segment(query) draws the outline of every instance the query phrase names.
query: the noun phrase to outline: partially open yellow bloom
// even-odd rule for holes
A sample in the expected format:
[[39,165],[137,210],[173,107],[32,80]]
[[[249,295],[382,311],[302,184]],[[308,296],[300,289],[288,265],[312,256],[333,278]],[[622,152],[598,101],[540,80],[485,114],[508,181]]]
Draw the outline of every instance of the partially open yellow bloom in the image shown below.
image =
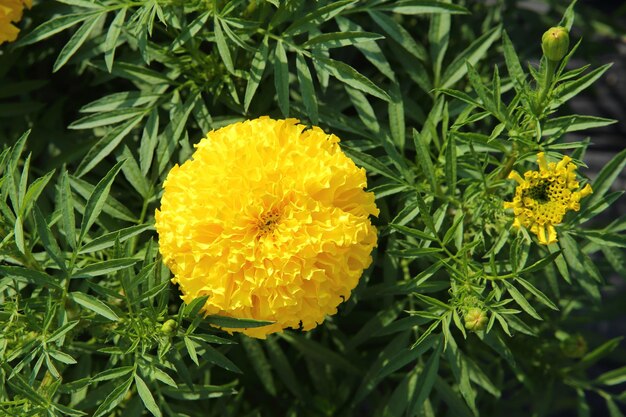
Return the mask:
[[513,209],[515,216],[514,226],[527,228],[538,237],[539,243],[546,245],[557,242],[557,234],[554,225],[561,223],[565,214],[571,210],[576,211],[580,209],[580,199],[592,193],[592,187],[588,184],[579,191],[580,186],[575,173],[577,168],[569,156],[564,156],[562,160],[557,163],[547,163],[544,153],[540,151],[537,155],[539,171],[526,171],[523,178],[516,172],[512,170],[508,179],[515,179],[518,183],[513,201],[504,203],[504,207]]
[[290,327],[308,330],[323,322],[325,316],[336,313],[338,305],[350,296],[362,273],[371,263],[371,252],[377,241],[376,229],[370,223],[369,216],[379,214],[372,193],[365,192],[366,176],[341,150],[336,136],[327,134],[317,127],[307,129],[295,119],[279,120],[261,118],[233,124],[209,133],[197,145],[191,160],[173,167],[165,181],[161,207],[155,215],[161,255],[174,275],[173,282],[178,284],[187,303],[200,296],[209,295],[202,311],[208,314],[273,321],[272,325],[246,329],[228,329],[263,338],[268,334]]
[[12,23],[16,23],[20,21],[22,17],[22,13],[24,6],[30,8],[32,5],[32,0],[0,0],[0,44],[8,41],[10,42],[15,41],[20,30]]

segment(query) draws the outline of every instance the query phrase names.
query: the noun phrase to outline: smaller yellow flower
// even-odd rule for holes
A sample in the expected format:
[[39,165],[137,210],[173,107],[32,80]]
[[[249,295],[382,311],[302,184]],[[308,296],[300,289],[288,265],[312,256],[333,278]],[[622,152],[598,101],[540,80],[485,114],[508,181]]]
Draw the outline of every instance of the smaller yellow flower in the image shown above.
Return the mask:
[[12,23],[16,23],[20,21],[22,17],[22,12],[25,5],[29,10],[32,6],[32,0],[0,0],[0,45],[6,41],[10,42],[15,41],[20,30]]
[[575,172],[577,168],[570,157],[564,156],[562,160],[557,163],[547,163],[544,153],[540,151],[537,155],[539,171],[526,171],[523,177],[513,170],[507,178],[516,180],[519,184],[512,202],[504,202],[504,207],[513,209],[515,217],[514,226],[527,228],[537,236],[540,244],[548,245],[557,241],[557,234],[554,226],[561,223],[565,214],[571,210],[576,211],[580,209],[580,199],[592,193],[592,187],[588,184],[581,190]]

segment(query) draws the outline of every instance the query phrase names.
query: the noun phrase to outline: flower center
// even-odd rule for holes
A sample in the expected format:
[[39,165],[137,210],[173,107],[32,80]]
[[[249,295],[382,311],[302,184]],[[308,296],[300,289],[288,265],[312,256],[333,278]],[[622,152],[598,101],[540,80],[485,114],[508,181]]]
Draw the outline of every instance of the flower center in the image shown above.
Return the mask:
[[277,224],[280,219],[280,214],[277,209],[273,209],[264,213],[259,217],[257,225],[259,232],[259,237],[262,236],[273,233],[274,230]]
[[550,191],[549,193],[550,182],[547,180],[541,180],[535,186],[531,187],[524,191],[526,197],[528,197],[540,203],[546,203],[550,201]]

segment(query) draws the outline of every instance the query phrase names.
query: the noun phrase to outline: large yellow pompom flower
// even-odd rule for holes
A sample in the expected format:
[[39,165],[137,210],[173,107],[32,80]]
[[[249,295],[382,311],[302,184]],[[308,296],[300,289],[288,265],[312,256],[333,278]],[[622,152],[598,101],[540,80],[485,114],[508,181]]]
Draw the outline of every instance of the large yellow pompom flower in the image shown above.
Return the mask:
[[515,216],[514,226],[527,228],[538,237],[539,243],[546,245],[557,242],[557,234],[554,225],[561,223],[565,214],[571,210],[576,211],[580,209],[580,199],[592,193],[592,187],[588,184],[580,190],[575,171],[577,167],[568,156],[564,156],[562,160],[557,163],[547,163],[544,153],[540,152],[536,155],[540,171],[526,171],[523,178],[515,171],[510,172],[509,179],[514,179],[519,183],[512,202],[504,202],[504,207],[513,209]]
[[20,30],[12,24],[21,21],[24,6],[32,7],[32,0],[0,0],[0,44],[1,44],[7,41],[11,42],[15,40]]
[[257,119],[233,124],[209,133],[197,145],[191,160],[173,167],[166,179],[160,210],[156,210],[156,225],[161,255],[174,275],[173,282],[179,284],[183,300],[188,303],[200,296],[210,296],[203,308],[205,313],[272,321],[272,325],[240,330],[251,336],[264,338],[268,334],[290,327],[308,330],[323,322],[325,316],[336,313],[338,305],[350,296],[362,273],[371,263],[371,252],[377,241],[376,229],[370,224],[369,215],[379,215],[372,193],[365,192],[366,176],[341,150],[336,136],[327,134],[317,127],[307,129],[295,119],[279,120],[262,117]]

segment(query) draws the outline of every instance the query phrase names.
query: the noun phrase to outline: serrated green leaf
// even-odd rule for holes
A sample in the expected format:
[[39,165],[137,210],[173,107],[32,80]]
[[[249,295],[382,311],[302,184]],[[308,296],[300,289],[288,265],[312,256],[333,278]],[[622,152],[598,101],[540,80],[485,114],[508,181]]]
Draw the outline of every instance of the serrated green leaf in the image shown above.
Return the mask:
[[430,186],[433,191],[437,189],[437,182],[435,177],[435,173],[429,150],[425,142],[422,138],[421,134],[417,132],[417,130],[413,129],[413,141],[415,146],[416,152],[416,159],[420,167]]
[[424,62],[427,58],[427,54],[423,46],[417,43],[410,33],[405,29],[396,21],[386,14],[370,10],[368,13],[374,22],[380,27],[381,27],[386,34],[400,45],[408,52],[420,60]]
[[88,265],[72,274],[72,278],[89,278],[97,276],[106,275],[111,274],[120,270],[126,269],[136,264],[139,260],[132,258],[120,258],[93,263]]
[[134,117],[135,117],[145,111],[142,109],[136,109],[123,108],[109,111],[103,111],[83,117],[71,123],[68,127],[68,129],[74,129],[78,130],[83,129],[90,129],[105,126],[116,124]]
[[375,10],[382,10],[389,11],[400,14],[412,15],[419,14],[467,14],[470,12],[464,7],[443,1],[427,0],[403,0],[385,4],[379,6],[375,6]]
[[282,41],[278,41],[275,48],[274,55],[274,83],[277,95],[278,103],[283,116],[288,117],[289,113],[289,74],[287,56]]
[[120,319],[115,312],[102,301],[92,296],[85,293],[79,292],[69,292],[69,298],[84,307],[108,319],[113,321],[117,321]]
[[49,227],[43,215],[37,206],[34,207],[34,217],[37,230],[40,240],[48,254],[62,270],[66,270],[65,260],[61,253],[60,248]]
[[303,103],[307,111],[307,114],[312,123],[316,125],[319,122],[318,107],[315,90],[311,74],[308,66],[303,55],[299,54],[296,57],[296,71]]
[[143,118],[143,113],[136,116],[127,122],[115,128],[99,140],[87,153],[80,163],[76,171],[76,176],[80,178],[90,171],[96,166],[118,146],[121,142]]
[[53,66],[53,72],[56,72],[67,63],[67,62],[87,39],[87,38],[95,27],[102,16],[99,15],[88,18],[83,24],[73,35],[60,52]]
[[296,20],[284,31],[284,35],[293,36],[303,32],[312,28],[318,27],[322,23],[331,19],[342,12],[345,8],[354,3],[357,0],[342,0],[330,2],[331,3],[321,7],[317,7],[311,12]]
[[247,112],[250,104],[259,85],[266,67],[268,52],[268,37],[265,36],[259,46],[252,60],[250,68],[248,80],[244,97],[244,111]]
[[181,31],[181,32],[172,43],[170,46],[170,50],[174,50],[180,47],[186,43],[196,35],[205,25],[212,12],[210,11],[206,11],[202,13]]
[[514,285],[511,284],[507,281],[503,281],[506,287],[508,292],[518,305],[528,314],[532,317],[538,320],[543,320],[543,319],[530,304]]
[[446,69],[441,79],[440,84],[436,87],[445,88],[449,88],[453,85],[466,74],[467,70],[466,61],[474,65],[485,56],[492,44],[500,37],[501,31],[501,26],[496,26],[485,33],[477,39],[466,49],[458,55],[454,60]]
[[545,136],[551,136],[557,134],[563,134],[571,132],[606,126],[617,122],[616,120],[593,116],[577,115],[571,115],[551,119],[546,122],[542,134]]
[[100,214],[109,194],[112,184],[123,165],[125,161],[120,161],[108,172],[102,180],[100,180],[89,197],[86,204],[79,235],[78,244],[80,245],[89,230]]
[[109,28],[103,45],[105,65],[109,73],[112,71],[116,46],[125,20],[126,14],[128,9],[125,6],[118,11]]
[[27,34],[16,42],[15,46],[25,46],[47,38],[96,15],[101,14],[101,10],[95,10],[93,11],[73,14],[63,15],[56,17],[43,23],[37,27],[31,32]]
[[78,253],[81,254],[89,253],[106,249],[113,246],[117,242],[123,242],[130,238],[148,230],[152,230],[153,226],[150,224],[141,224],[143,225],[138,225],[120,229],[100,236],[85,244],[81,247]]
[[46,287],[54,289],[61,289],[60,284],[52,277],[46,273],[20,267],[16,266],[0,266],[0,274],[4,276],[8,276],[27,283],[33,284],[40,287]]
[[223,33],[221,22],[216,14],[214,17],[214,27],[215,41],[217,45],[218,52],[227,70],[233,75],[235,71],[234,66],[230,50]]
[[132,376],[122,383],[116,386],[109,394],[95,411],[93,417],[102,417],[106,415],[118,405],[122,402],[131,386],[133,381],[133,377]]
[[370,80],[348,64],[329,58],[327,58],[319,54],[314,54],[314,59],[315,63],[323,68],[340,81],[356,89],[379,98],[385,101],[389,101],[390,99],[389,95],[382,89],[375,84]]
[[609,191],[615,180],[624,170],[626,163],[626,148],[612,158],[601,170],[592,184],[593,190],[593,194],[588,199],[588,201],[583,200],[588,207],[596,203]]
[[72,249],[76,249],[76,241],[75,218],[74,213],[73,198],[70,187],[69,178],[67,170],[64,170],[61,175],[59,187],[59,202],[62,215],[61,222],[64,235],[68,243]]
[[137,392],[147,410],[156,417],[161,417],[162,415],[159,407],[156,403],[153,396],[144,380],[136,373],[134,375],[135,384],[137,389]]

